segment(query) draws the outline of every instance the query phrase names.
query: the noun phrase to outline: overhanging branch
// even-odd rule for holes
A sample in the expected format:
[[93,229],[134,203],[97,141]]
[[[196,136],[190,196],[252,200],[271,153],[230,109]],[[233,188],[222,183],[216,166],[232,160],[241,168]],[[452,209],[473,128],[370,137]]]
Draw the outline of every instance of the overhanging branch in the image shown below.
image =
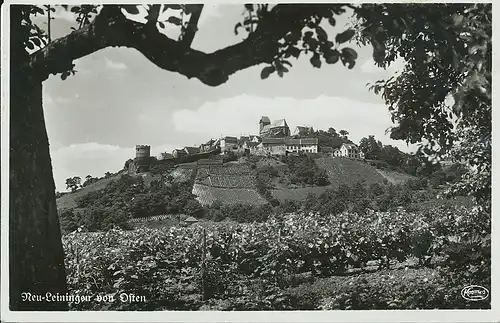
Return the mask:
[[175,41],[160,33],[155,26],[140,23],[127,19],[122,15],[118,6],[114,5],[105,5],[99,14],[92,23],[62,38],[57,39],[50,43],[46,47],[32,55],[30,65],[34,73],[43,79],[47,79],[49,75],[63,72],[70,68],[74,60],[81,58],[106,47],[126,47],[136,49],[157,66],[166,70],[179,73],[189,78],[196,78],[209,86],[217,86],[226,82],[230,75],[240,70],[266,62],[271,62],[276,55],[278,50],[277,41],[287,33],[292,22],[302,24],[301,20],[308,14],[302,10],[294,10],[293,5],[279,5],[273,8],[259,24],[258,30],[239,43],[211,53],[206,53],[187,47],[181,42]]

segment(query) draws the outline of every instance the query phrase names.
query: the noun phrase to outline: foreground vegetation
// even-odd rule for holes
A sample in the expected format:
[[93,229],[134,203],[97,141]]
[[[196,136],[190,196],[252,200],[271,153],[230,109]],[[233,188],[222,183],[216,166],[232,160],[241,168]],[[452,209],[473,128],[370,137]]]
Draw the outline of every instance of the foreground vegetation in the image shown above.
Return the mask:
[[[263,223],[239,224],[230,222],[212,223],[184,228],[176,227],[127,231],[117,230],[95,233],[72,233],[63,237],[69,288],[74,295],[106,296],[115,301],[71,303],[73,310],[188,310],[207,309],[230,310],[341,309],[393,309],[490,307],[489,301],[467,302],[460,297],[460,289],[472,283],[490,288],[490,217],[472,208],[458,206],[454,208],[445,207],[424,212],[410,213],[402,210],[395,212],[371,212],[367,215],[345,212],[335,216],[315,214],[291,214],[273,217]],[[146,296],[147,302],[121,302],[118,297],[122,293]],[[409,259],[416,259],[412,269]],[[365,273],[378,268],[375,273]]]

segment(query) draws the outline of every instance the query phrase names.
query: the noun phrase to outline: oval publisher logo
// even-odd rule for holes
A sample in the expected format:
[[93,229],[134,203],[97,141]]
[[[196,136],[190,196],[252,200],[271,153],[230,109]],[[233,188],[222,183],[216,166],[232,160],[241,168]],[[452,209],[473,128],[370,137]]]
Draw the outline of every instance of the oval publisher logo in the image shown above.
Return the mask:
[[461,292],[461,296],[465,299],[471,301],[481,301],[487,299],[489,295],[489,291],[485,287],[477,285],[471,285],[463,288]]

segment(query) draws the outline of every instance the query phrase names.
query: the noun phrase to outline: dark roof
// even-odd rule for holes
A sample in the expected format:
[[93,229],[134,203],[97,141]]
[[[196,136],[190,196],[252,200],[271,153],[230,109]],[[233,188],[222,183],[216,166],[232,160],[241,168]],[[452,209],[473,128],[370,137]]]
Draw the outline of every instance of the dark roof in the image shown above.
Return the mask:
[[222,138],[227,142],[237,143],[238,141],[239,140],[235,137],[229,136],[225,136],[227,137]]
[[285,139],[283,138],[263,138],[262,141],[263,144],[283,144],[285,143]]
[[260,120],[260,122],[265,122],[270,123],[270,121],[269,117],[265,116],[262,116]]
[[189,154],[196,154],[200,152],[200,149],[197,147],[185,147],[184,150]]
[[209,141],[202,145],[206,146],[210,146],[214,144],[215,142],[215,140],[214,139],[210,139]]
[[161,152],[161,158],[165,159],[169,159],[174,157],[173,156],[172,154],[167,152],[163,152],[162,154]]
[[351,144],[343,143],[342,145],[346,147],[349,150],[358,150],[358,148],[355,144]]
[[304,138],[300,139],[287,139],[285,140],[285,144],[290,145],[305,145],[318,144],[318,138]]
[[323,152],[328,152],[326,153],[333,152],[333,148],[331,147],[325,146],[327,147],[320,147],[320,151]]
[[247,143],[246,141],[246,145],[250,148],[256,147],[261,143],[248,141]]

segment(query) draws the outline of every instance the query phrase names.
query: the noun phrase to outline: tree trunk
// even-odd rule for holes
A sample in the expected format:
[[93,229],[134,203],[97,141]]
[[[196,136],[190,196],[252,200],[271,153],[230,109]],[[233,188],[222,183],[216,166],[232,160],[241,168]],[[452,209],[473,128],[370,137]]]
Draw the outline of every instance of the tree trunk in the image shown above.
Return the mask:
[[46,297],[47,293],[62,294],[67,293],[63,251],[55,198],[55,188],[49,151],[49,144],[44,119],[42,103],[42,81],[23,68],[26,57],[19,30],[21,10],[11,9],[11,59],[10,98],[10,184],[9,227],[10,309],[14,311],[19,310],[68,310],[67,302],[55,301],[32,301],[22,300],[23,292]]

